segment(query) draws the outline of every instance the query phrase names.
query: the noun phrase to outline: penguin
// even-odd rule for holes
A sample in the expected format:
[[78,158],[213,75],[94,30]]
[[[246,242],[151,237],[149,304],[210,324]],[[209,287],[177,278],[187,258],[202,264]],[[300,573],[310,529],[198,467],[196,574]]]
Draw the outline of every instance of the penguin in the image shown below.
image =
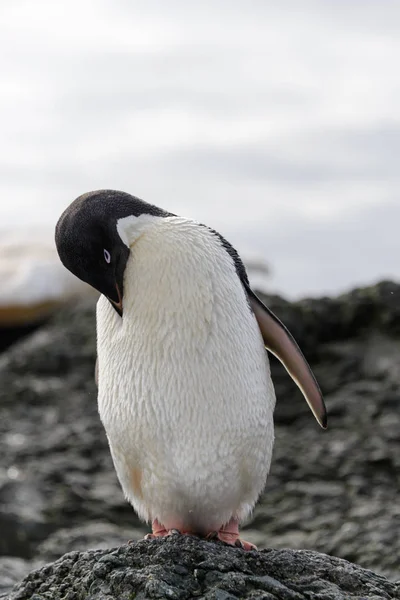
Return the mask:
[[313,373],[292,335],[251,289],[245,267],[236,250],[218,232],[196,221],[175,215],[127,193],[113,190],[100,190],[87,193],[74,200],[62,214],[56,226],[55,239],[59,257],[67,269],[101,293],[96,307],[98,408],[117,475],[125,496],[141,519],[151,524],[152,532],[147,538],[162,537],[177,532],[211,538],[249,550],[256,547],[240,538],[239,527],[250,515],[265,485],[270,467],[274,440],[273,416],[275,395],[266,348],[280,360],[303,394],[320,426],[326,428],[327,416],[322,394]]

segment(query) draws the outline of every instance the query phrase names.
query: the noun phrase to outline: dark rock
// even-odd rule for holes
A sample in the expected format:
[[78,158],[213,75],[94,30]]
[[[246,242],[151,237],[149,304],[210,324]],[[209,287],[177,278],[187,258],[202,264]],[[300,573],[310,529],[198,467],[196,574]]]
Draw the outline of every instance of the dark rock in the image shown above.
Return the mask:
[[239,598],[278,600],[380,600],[400,599],[400,588],[383,577],[340,559],[310,551],[280,550],[267,549],[261,552],[246,552],[217,543],[203,541],[193,537],[174,535],[168,539],[139,542],[110,550],[79,552],[69,553],[59,560],[32,573],[16,586],[8,598],[14,600],[121,600],[160,598],[182,600],[197,598],[225,600]]
[[19,325],[11,325],[7,326],[3,324],[0,324],[0,353],[4,351],[13,344],[19,340],[27,336],[40,327],[47,321],[44,319],[38,322]]
[[[400,486],[400,342],[400,285],[385,283],[375,287],[356,291],[336,299],[307,300],[292,304],[276,297],[268,299],[268,304],[293,331],[306,354],[325,392],[329,416],[329,429],[325,433],[317,426],[306,404],[285,371],[274,360],[272,366],[277,395],[275,452],[266,491],[244,536],[262,547],[269,546],[313,549],[342,557],[395,579],[400,578],[400,517],[398,497]],[[146,531],[124,499],[113,468],[105,435],[97,413],[96,390],[93,378],[95,358],[95,331],[94,308],[90,303],[61,310],[55,318],[31,336],[13,346],[0,356],[0,554],[38,560],[52,560],[67,551],[112,545],[142,536]]]

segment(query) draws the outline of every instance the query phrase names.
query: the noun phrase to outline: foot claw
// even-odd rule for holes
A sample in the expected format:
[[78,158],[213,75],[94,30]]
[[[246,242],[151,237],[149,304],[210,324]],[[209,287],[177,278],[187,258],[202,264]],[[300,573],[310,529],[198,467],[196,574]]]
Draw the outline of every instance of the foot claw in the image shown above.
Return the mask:
[[179,535],[182,533],[178,529],[172,528],[168,530],[156,520],[154,520],[152,526],[152,533],[145,535],[144,540],[150,540],[161,537],[165,537],[173,535]]
[[239,524],[237,519],[232,519],[229,523],[222,527],[217,531],[210,532],[205,538],[209,540],[218,539],[228,545],[240,548],[246,551],[257,550],[257,547],[253,544],[244,540],[239,537]]
[[228,545],[236,547],[246,551],[257,550],[257,547],[253,544],[242,539],[238,537],[236,539],[230,534],[226,535],[218,532],[217,538],[224,543]]
[[255,550],[256,551],[258,550],[257,546],[253,544],[250,542],[243,540],[240,539],[240,546],[243,550],[247,551],[251,551]]

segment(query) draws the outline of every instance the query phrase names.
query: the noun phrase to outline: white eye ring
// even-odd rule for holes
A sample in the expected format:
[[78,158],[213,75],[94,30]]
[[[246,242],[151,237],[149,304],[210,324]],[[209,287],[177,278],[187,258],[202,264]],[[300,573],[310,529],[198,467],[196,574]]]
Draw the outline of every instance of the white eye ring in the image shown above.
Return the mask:
[[104,255],[105,261],[109,264],[111,261],[111,256],[108,250],[104,249]]

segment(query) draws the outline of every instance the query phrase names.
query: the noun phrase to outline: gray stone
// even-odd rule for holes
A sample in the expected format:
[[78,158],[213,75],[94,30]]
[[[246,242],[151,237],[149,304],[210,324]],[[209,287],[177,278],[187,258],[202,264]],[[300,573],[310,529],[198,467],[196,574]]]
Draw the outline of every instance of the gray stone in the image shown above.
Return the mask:
[[400,598],[400,587],[383,577],[340,559],[310,551],[280,550],[267,549],[262,552],[248,552],[188,536],[171,536],[170,538],[138,542],[111,550],[93,551],[82,553],[74,552],[66,555],[54,563],[32,573],[16,586],[7,600],[119,600],[146,599],[187,600],[195,598],[226,600],[233,598],[242,598],[278,600],[394,600]]

